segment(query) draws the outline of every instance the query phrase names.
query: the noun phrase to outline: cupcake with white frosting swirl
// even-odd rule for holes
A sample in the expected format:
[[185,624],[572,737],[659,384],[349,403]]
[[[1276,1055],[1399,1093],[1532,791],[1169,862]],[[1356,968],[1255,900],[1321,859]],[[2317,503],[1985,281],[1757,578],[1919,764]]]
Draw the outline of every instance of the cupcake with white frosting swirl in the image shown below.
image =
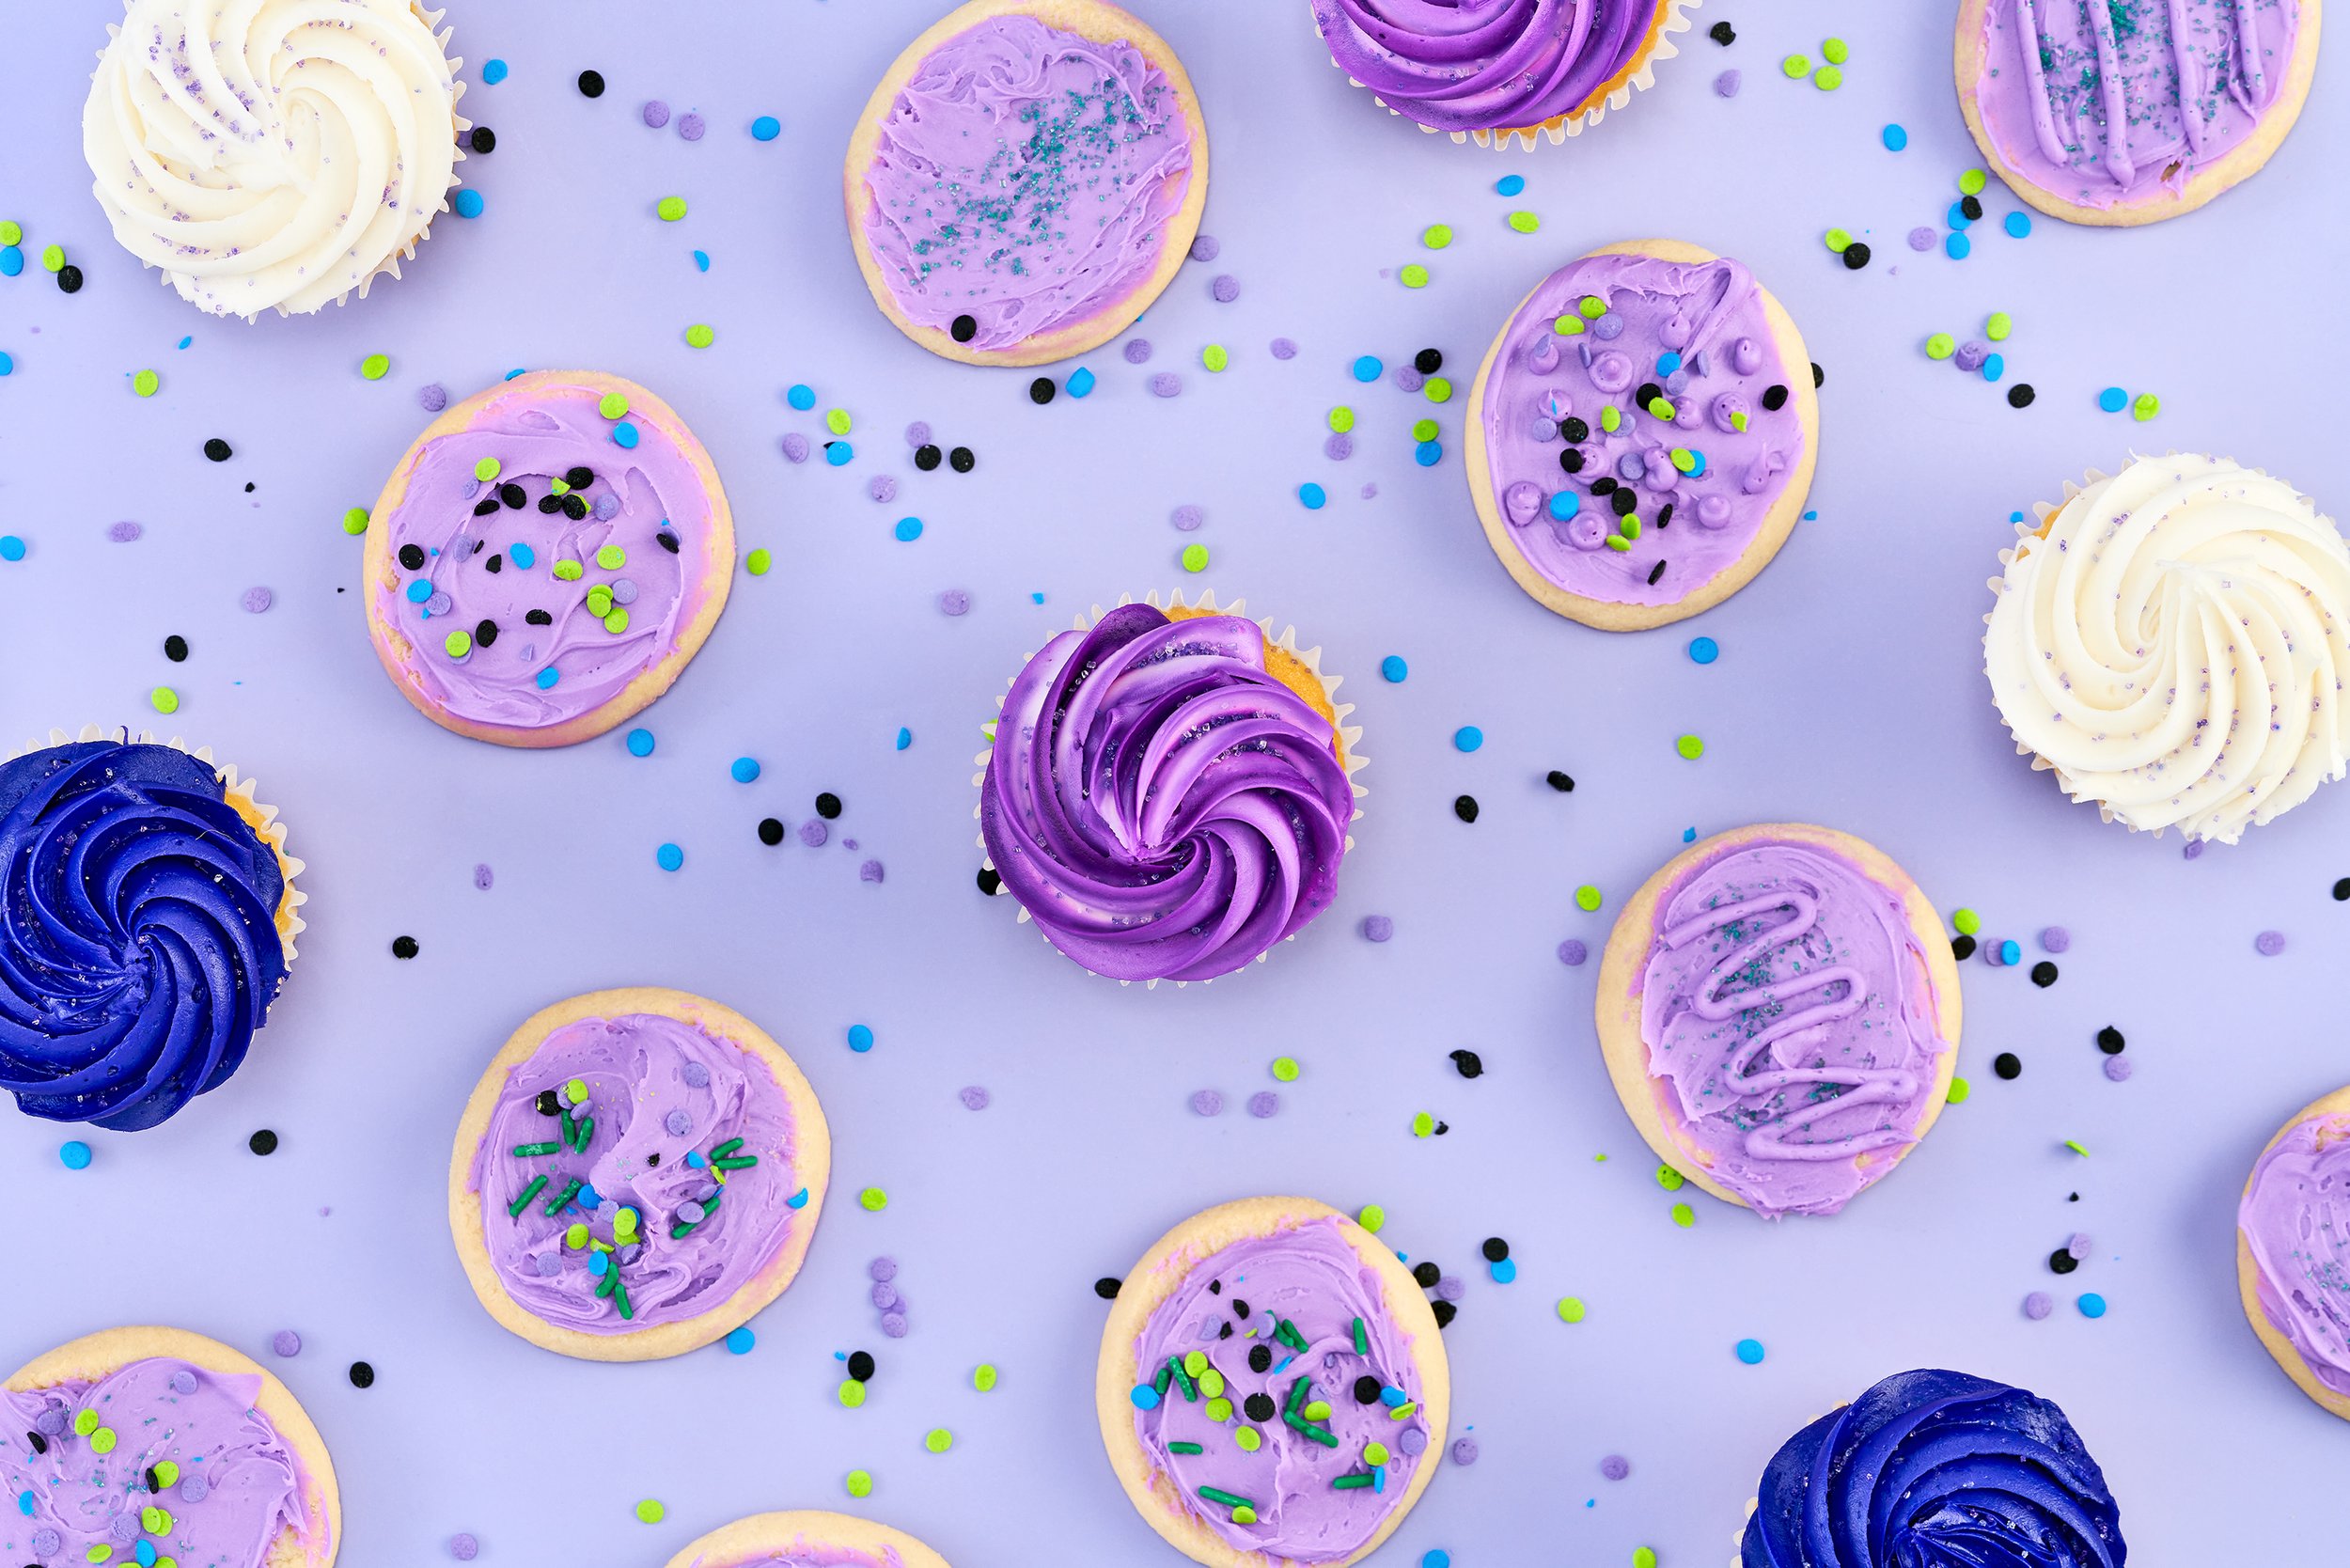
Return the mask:
[[2189,839],[2229,842],[2297,805],[2350,766],[2350,715],[2342,688],[2350,678],[2350,553],[2335,523],[2286,483],[2230,460],[2177,454],[2135,458],[2111,478],[2092,471],[2004,550],[1983,648],[1994,699],[2019,749],[2056,776],[2069,795],[2135,830],[2177,827]]
[[191,303],[212,315],[306,314],[366,290],[379,273],[395,275],[447,204],[464,123],[455,111],[462,88],[437,13],[402,0],[126,0],[126,16],[100,55],[84,112],[83,141],[95,193],[120,243]]

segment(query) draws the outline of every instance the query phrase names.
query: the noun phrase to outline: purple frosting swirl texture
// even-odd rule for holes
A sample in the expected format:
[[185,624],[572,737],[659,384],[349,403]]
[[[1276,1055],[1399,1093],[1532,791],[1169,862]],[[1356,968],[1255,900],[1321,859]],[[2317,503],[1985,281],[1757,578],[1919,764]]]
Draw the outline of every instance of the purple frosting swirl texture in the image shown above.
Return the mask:
[[[444,711],[464,721],[530,729],[560,725],[604,704],[670,653],[715,586],[704,559],[712,508],[697,463],[650,417],[604,418],[599,386],[540,384],[488,402],[462,431],[432,438],[408,460],[408,486],[387,525],[392,572],[371,587],[379,618],[409,637],[405,665],[425,695]],[[488,481],[477,476],[490,459],[498,465]]]
[[1003,882],[1056,947],[1095,973],[1120,980],[1207,980],[1240,968],[1303,927],[1331,903],[1354,806],[1332,722],[1267,670],[1264,634],[1253,621],[1221,614],[1174,619],[1146,604],[1115,608],[1089,632],[1063,632],[1027,663],[1005,700],[982,784],[981,822],[987,850]]
[[227,800],[223,776],[196,758],[165,745],[88,741],[42,749],[0,764],[0,1084],[27,1114],[129,1131],[156,1125],[237,1072],[287,973],[287,951],[274,919],[286,885],[278,856]]
[[2256,1164],[2239,1209],[2239,1231],[2254,1261],[2256,1295],[2268,1323],[2290,1341],[2313,1377],[2329,1390],[2350,1397],[2350,1118],[2323,1117],[2302,1121],[2287,1130]]
[[[550,1033],[526,1060],[509,1069],[475,1156],[472,1183],[481,1198],[484,1241],[501,1285],[519,1306],[552,1325],[592,1334],[617,1334],[674,1323],[716,1309],[775,1261],[794,1224],[793,1125],[789,1101],[762,1061],[730,1042],[662,1013],[569,1023]],[[567,1092],[574,1080],[588,1089],[581,1102]]]
[[39,1389],[0,1391],[8,1440],[0,1450],[0,1558],[11,1563],[174,1559],[191,1568],[259,1568],[286,1530],[309,1544],[312,1533],[300,1458],[256,1404],[262,1380],[251,1374],[218,1373],[170,1356],[133,1361],[94,1381],[70,1380]]
[[1758,287],[1747,268],[1725,258],[1694,264],[1611,253],[1579,259],[1547,277],[1512,317],[1486,375],[1480,416],[1491,491],[1519,554],[1540,576],[1566,591],[1603,602],[1654,606],[1683,601],[1741,558],[1779,500],[1805,450],[1800,407]]
[[2049,1401],[1998,1382],[1947,1371],[1919,1370],[1886,1378],[1847,1406],[1813,1421],[1784,1444],[1766,1467],[1742,1539],[1739,1568],[2122,1568],[2126,1556],[2115,1502],[2097,1465],[2061,1410]]
[[697,1559],[692,1568],[901,1568],[902,1557],[892,1547],[885,1546],[879,1558],[857,1550],[817,1544],[796,1545],[783,1553],[764,1552],[746,1558],[728,1558],[722,1562]]
[[1536,128],[1553,119],[1581,114],[1624,80],[1651,45],[1664,8],[1660,0],[1312,0],[1316,23],[1339,67],[1389,107],[1431,130],[1459,133]]
[[[1367,1544],[1409,1489],[1430,1440],[1409,1338],[1388,1313],[1380,1278],[1326,1217],[1269,1236],[1241,1240],[1198,1263],[1151,1315],[1134,1346],[1138,1377],[1134,1429],[1150,1463],[1186,1507],[1232,1547],[1287,1563],[1323,1563],[1348,1558]],[[1240,1523],[1226,1497],[1243,1499],[1256,1518]],[[1242,1431],[1258,1435],[1255,1449],[1241,1444]],[[1327,1415],[1306,1415],[1326,1403]]]
[[1183,206],[1192,179],[1191,126],[1169,77],[1131,42],[1096,42],[1020,14],[988,17],[931,52],[890,106],[863,182],[871,203],[861,226],[865,242],[901,313],[916,325],[946,331],[966,315],[978,328],[964,345],[981,352],[1013,348],[1029,338],[1114,311],[1134,314],[1133,295],[1157,273],[1171,220]]
[[1658,902],[1640,982],[1642,1028],[1659,1107],[1680,1146],[1702,1154],[1708,1174],[1763,1215],[1834,1213],[1890,1168],[1890,1160],[1869,1156],[1912,1144],[1930,1101],[1941,1054],[1935,992],[1902,895],[1831,850],[1797,841],[1748,840],[1725,846],[1684,873]]
[[1977,88],[1978,113],[2005,163],[2026,180],[2066,202],[2101,209],[2134,205],[2178,192],[2197,172],[2248,141],[2279,98],[2292,65],[2301,23],[2298,0],[1989,0],[1983,22],[1988,45]]

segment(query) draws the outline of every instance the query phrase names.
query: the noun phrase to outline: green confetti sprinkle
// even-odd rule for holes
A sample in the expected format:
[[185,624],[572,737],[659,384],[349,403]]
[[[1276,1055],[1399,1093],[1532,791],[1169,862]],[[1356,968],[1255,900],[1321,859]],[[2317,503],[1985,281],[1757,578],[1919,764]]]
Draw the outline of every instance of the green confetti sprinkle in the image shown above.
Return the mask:
[[1539,215],[1528,211],[1520,211],[1510,213],[1506,221],[1514,232],[1528,234],[1536,232],[1540,227]]
[[1230,361],[1229,351],[1221,344],[1211,344],[1202,350],[1201,362],[1204,368],[1212,373],[1220,372],[1228,368]]
[[994,1390],[998,1383],[998,1370],[992,1364],[982,1363],[974,1369],[972,1376],[973,1387],[977,1391],[987,1392]]
[[769,571],[773,557],[768,549],[761,547],[751,550],[745,557],[745,568],[752,576],[762,576]]
[[951,1448],[954,1440],[951,1432],[942,1427],[931,1430],[924,1437],[923,1445],[927,1451],[934,1454],[946,1452]]
[[486,482],[496,479],[502,470],[502,464],[499,460],[494,457],[485,457],[478,461],[474,470],[477,479]]
[[1383,1206],[1373,1203],[1365,1205],[1357,1212],[1356,1222],[1368,1232],[1377,1235],[1384,1228],[1386,1216]]
[[673,195],[660,199],[656,207],[657,217],[666,222],[676,222],[684,217],[687,212],[687,203],[683,197]]
[[635,1517],[646,1524],[657,1524],[666,1517],[666,1506],[657,1499],[645,1497],[636,1503],[634,1509]]
[[1822,52],[1826,60],[1838,66],[1848,62],[1850,52],[1848,42],[1839,38],[1830,38],[1823,41]]
[[177,712],[180,704],[180,697],[172,688],[165,686],[157,686],[149,694],[149,702],[156,713],[167,714]]
[[1429,226],[1421,236],[1423,244],[1431,250],[1440,250],[1448,247],[1452,243],[1453,233],[1449,226],[1440,223]]
[[1416,1114],[1411,1124],[1412,1135],[1416,1137],[1425,1138],[1433,1135],[1435,1123],[1434,1119],[1431,1114],[1423,1111]]
[[1924,352],[1930,359],[1938,361],[1950,359],[1957,346],[1954,338],[1950,333],[1935,333],[1926,339],[1923,346]]
[[1301,1070],[1299,1063],[1292,1058],[1284,1056],[1275,1059],[1271,1065],[1271,1074],[1276,1080],[1286,1083],[1294,1081],[1299,1077]]
[[1848,248],[1854,238],[1848,230],[1841,227],[1832,227],[1824,234],[1824,243],[1829,251],[1840,254]]
[[1985,337],[1993,341],[2004,341],[2011,336],[2013,329],[2013,319],[2004,311],[1993,313],[1986,318],[1984,327]]
[[1417,263],[1404,265],[1399,272],[1399,279],[1405,288],[1418,289],[1427,286],[1430,275],[1426,268]]
[[1964,195],[1979,195],[1987,185],[1987,176],[1984,170],[1976,167],[1962,174],[1958,181],[1958,187]]
[[449,632],[444,639],[445,650],[451,658],[462,658],[468,654],[472,646],[472,635],[462,629]]
[[1680,736],[1675,743],[1675,750],[1683,759],[1694,760],[1701,757],[1704,751],[1704,743],[1699,735],[1692,733]]
[[1570,1296],[1560,1299],[1557,1305],[1557,1313],[1561,1321],[1568,1324],[1577,1324],[1583,1322],[1587,1315],[1586,1304],[1579,1298]]
[[1968,907],[1960,907],[1952,913],[1951,922],[1953,930],[1961,935],[1975,935],[1982,930],[1982,920],[1979,913]]
[[1658,1186],[1667,1191],[1679,1191],[1685,1184],[1685,1176],[1668,1165],[1659,1165],[1654,1174]]
[[1971,1095],[1971,1085],[1965,1077],[1953,1076],[1946,1096],[1946,1103],[1952,1105],[1964,1104]]
[[2156,416],[2160,411],[2160,400],[2154,393],[2140,393],[2134,400],[2132,406],[2132,416],[2138,422],[2146,422]]
[[688,346],[697,349],[708,348],[714,340],[714,330],[706,323],[695,323],[686,329],[684,337]]
[[824,416],[825,427],[829,432],[837,436],[846,436],[853,428],[852,416],[844,409],[835,408],[828,411]]
[[2084,1145],[2077,1140],[2068,1139],[2063,1146],[2077,1155],[2085,1158],[2090,1156],[2090,1152]]
[[1577,887],[1574,895],[1574,900],[1577,907],[1586,912],[1593,912],[1601,907],[1603,897],[1601,889],[1592,885],[1584,885]]
[[1442,404],[1449,400],[1453,392],[1452,383],[1447,378],[1437,376],[1429,378],[1423,386],[1423,395],[1433,403]]
[[1822,91],[1833,91],[1841,86],[1844,77],[1841,70],[1833,64],[1822,66],[1812,76],[1812,82],[1815,87]]
[[861,1381],[854,1379],[843,1380],[837,1389],[838,1402],[845,1408],[859,1408],[866,1402],[866,1385]]
[[603,395],[600,400],[599,411],[602,416],[609,420],[618,420],[627,413],[629,407],[626,398],[619,392],[611,392]]
[[157,372],[151,368],[143,368],[135,373],[132,383],[134,393],[141,398],[152,397],[160,387],[160,378]]
[[1439,423],[1434,418],[1422,418],[1415,423],[1412,430],[1413,438],[1417,442],[1424,442],[1436,440],[1441,432]]
[[61,245],[50,244],[42,250],[40,259],[43,268],[53,274],[59,272],[65,264],[65,253]]
[[1184,547],[1180,557],[1181,564],[1185,571],[1196,573],[1205,570],[1210,563],[1210,552],[1206,544],[1195,542]]
[[1327,427],[1335,432],[1346,432],[1352,431],[1355,423],[1355,413],[1351,407],[1341,405],[1331,408],[1327,416]]
[[1782,60],[1781,69],[1784,75],[1791,80],[1799,80],[1810,73],[1810,63],[1806,55],[1791,54]]
[[1607,307],[1605,301],[1594,295],[1586,295],[1577,304],[1577,311],[1586,320],[1596,320],[1606,313]]
[[369,525],[370,514],[368,509],[354,506],[347,510],[342,519],[342,529],[348,535],[356,537],[364,534]]
[[873,1486],[873,1479],[870,1472],[863,1469],[848,1471],[843,1482],[847,1496],[857,1498],[862,1498],[870,1495]]
[[1685,1202],[1673,1204],[1670,1214],[1673,1223],[1678,1227],[1685,1229],[1690,1228],[1694,1225],[1695,1214],[1690,1205]]
[[361,362],[360,372],[365,380],[379,381],[384,378],[390,368],[390,361],[387,355],[379,353],[368,356]]
[[889,1200],[885,1190],[877,1187],[867,1187],[858,1194],[858,1201],[861,1207],[869,1212],[879,1212],[886,1208]]

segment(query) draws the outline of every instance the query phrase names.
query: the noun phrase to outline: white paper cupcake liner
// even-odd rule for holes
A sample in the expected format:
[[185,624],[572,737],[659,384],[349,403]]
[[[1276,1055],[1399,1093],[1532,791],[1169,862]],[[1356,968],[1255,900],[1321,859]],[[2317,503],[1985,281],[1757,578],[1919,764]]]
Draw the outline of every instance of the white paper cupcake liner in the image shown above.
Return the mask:
[[[1286,626],[1276,635],[1272,618],[1253,618],[1264,634],[1269,647],[1297,659],[1319,682],[1335,715],[1349,785],[1355,799],[1355,818],[1359,819],[1368,791],[1355,776],[1369,762],[1360,748],[1361,728],[1344,723],[1355,707],[1336,696],[1344,679],[1322,668],[1320,645],[1300,650],[1294,625]],[[1154,589],[1140,602],[1164,611],[1189,610],[1204,614],[1241,616],[1246,610],[1245,599],[1219,607],[1214,589],[1203,590],[1195,603],[1179,588],[1163,596]],[[981,728],[991,744],[976,756],[972,786],[982,797],[973,805],[975,822],[982,815],[986,772],[991,760],[996,721],[992,719]],[[1098,604],[1073,619],[1072,630],[1088,632],[1108,613]],[[995,870],[982,833],[976,836],[983,870]],[[1016,898],[1010,898],[1019,923],[1033,924],[1030,915]],[[1035,654],[1032,649],[1020,660],[1020,668],[1005,681],[1006,693]],[[1171,980],[1178,989],[1190,984],[1213,984],[1214,980]],[[1118,607],[1137,602],[1129,594],[1117,601]],[[1162,982],[1154,979],[1139,982],[1149,990]],[[1350,832],[1343,842],[1351,854],[1355,839]],[[1270,952],[1258,954],[1255,963],[1261,964],[1270,957]],[[994,698],[999,715],[1006,696]],[[1050,938],[1040,930],[1038,935],[1051,947]],[[1122,986],[1138,982],[1121,980],[1116,982]]]
[[257,780],[241,775],[235,765],[216,763],[210,746],[193,747],[177,736],[164,741],[147,731],[133,732],[125,726],[103,727],[92,724],[84,726],[78,734],[54,728],[45,740],[36,739],[9,753],[2,761],[77,742],[110,741],[124,745],[162,745],[177,749],[212,767],[225,785],[224,799],[253,829],[257,837],[272,850],[285,882],[274,917],[289,972],[297,957],[296,939],[307,926],[299,910],[308,898],[295,884],[307,864],[288,853],[287,829],[276,808],[262,803],[256,797]]

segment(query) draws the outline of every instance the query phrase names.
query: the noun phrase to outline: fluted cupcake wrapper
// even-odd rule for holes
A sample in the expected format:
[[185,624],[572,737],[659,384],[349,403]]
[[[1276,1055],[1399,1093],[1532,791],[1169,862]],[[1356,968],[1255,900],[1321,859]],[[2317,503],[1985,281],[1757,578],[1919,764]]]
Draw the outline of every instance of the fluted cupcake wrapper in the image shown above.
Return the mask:
[[289,972],[297,958],[297,937],[307,926],[299,910],[308,900],[296,882],[307,864],[287,851],[288,830],[276,808],[257,799],[257,780],[241,775],[234,765],[216,762],[210,746],[192,746],[179,737],[161,739],[148,731],[133,731],[126,727],[88,724],[75,733],[53,728],[46,739],[35,739],[0,758],[1,761],[78,742],[112,741],[123,745],[160,745],[178,750],[212,767],[224,784],[224,799],[272,851],[285,882],[274,917]]
[[[1337,693],[1344,679],[1322,669],[1320,646],[1299,650],[1295,625],[1285,626],[1277,636],[1272,617],[1251,618],[1265,635],[1268,650],[1288,655],[1305,668],[1318,683],[1336,718],[1341,754],[1340,760],[1355,801],[1355,818],[1359,819],[1368,791],[1356,776],[1369,761],[1360,749],[1361,728],[1344,723],[1355,705],[1339,699]],[[1181,588],[1164,594],[1152,589],[1139,602],[1168,613],[1187,611],[1197,615],[1244,616],[1246,601],[1237,598],[1220,606],[1214,589],[1203,590],[1198,601],[1188,601]],[[980,819],[984,806],[984,787],[993,750],[995,720],[990,719],[982,728],[991,744],[974,758],[975,822]],[[1082,633],[1091,630],[1108,612],[1098,604],[1073,620],[1072,629]],[[983,870],[996,870],[982,833],[975,835]],[[1007,693],[1037,651],[1032,649],[1023,655],[1020,666],[1005,682]],[[1010,899],[1018,923],[1035,923],[1017,899]],[[1153,979],[1141,981],[1120,980],[1115,983],[1154,988],[1162,981]],[[1179,980],[1168,982],[1179,988],[1194,983],[1213,984],[1213,979],[1195,981]],[[1138,602],[1131,595],[1122,595],[1113,608]],[[1000,693],[994,700],[999,714],[1006,698]],[[1270,952],[1258,954],[1254,962],[1262,964],[1271,956]],[[1345,839],[1345,850],[1352,852],[1354,841],[1351,832]],[[1037,934],[1052,948],[1050,939],[1041,929]]]
[[[1429,134],[1449,134],[1455,143],[1473,143],[1496,151],[1535,150],[1545,137],[1555,146],[1598,124],[1610,110],[1622,111],[1636,94],[1653,86],[1654,63],[1678,56],[1679,51],[1670,35],[1688,31],[1693,24],[1686,13],[1697,9],[1703,0],[1662,0],[1653,43],[1639,59],[1631,74],[1579,114],[1556,116],[1537,125],[1492,130],[1441,132],[1437,127],[1418,126]],[[1406,118],[1372,89],[1365,88],[1382,107],[1399,118]],[[1349,75],[1349,84],[1361,88],[1364,85]],[[1343,70],[1333,56],[1333,68]]]

